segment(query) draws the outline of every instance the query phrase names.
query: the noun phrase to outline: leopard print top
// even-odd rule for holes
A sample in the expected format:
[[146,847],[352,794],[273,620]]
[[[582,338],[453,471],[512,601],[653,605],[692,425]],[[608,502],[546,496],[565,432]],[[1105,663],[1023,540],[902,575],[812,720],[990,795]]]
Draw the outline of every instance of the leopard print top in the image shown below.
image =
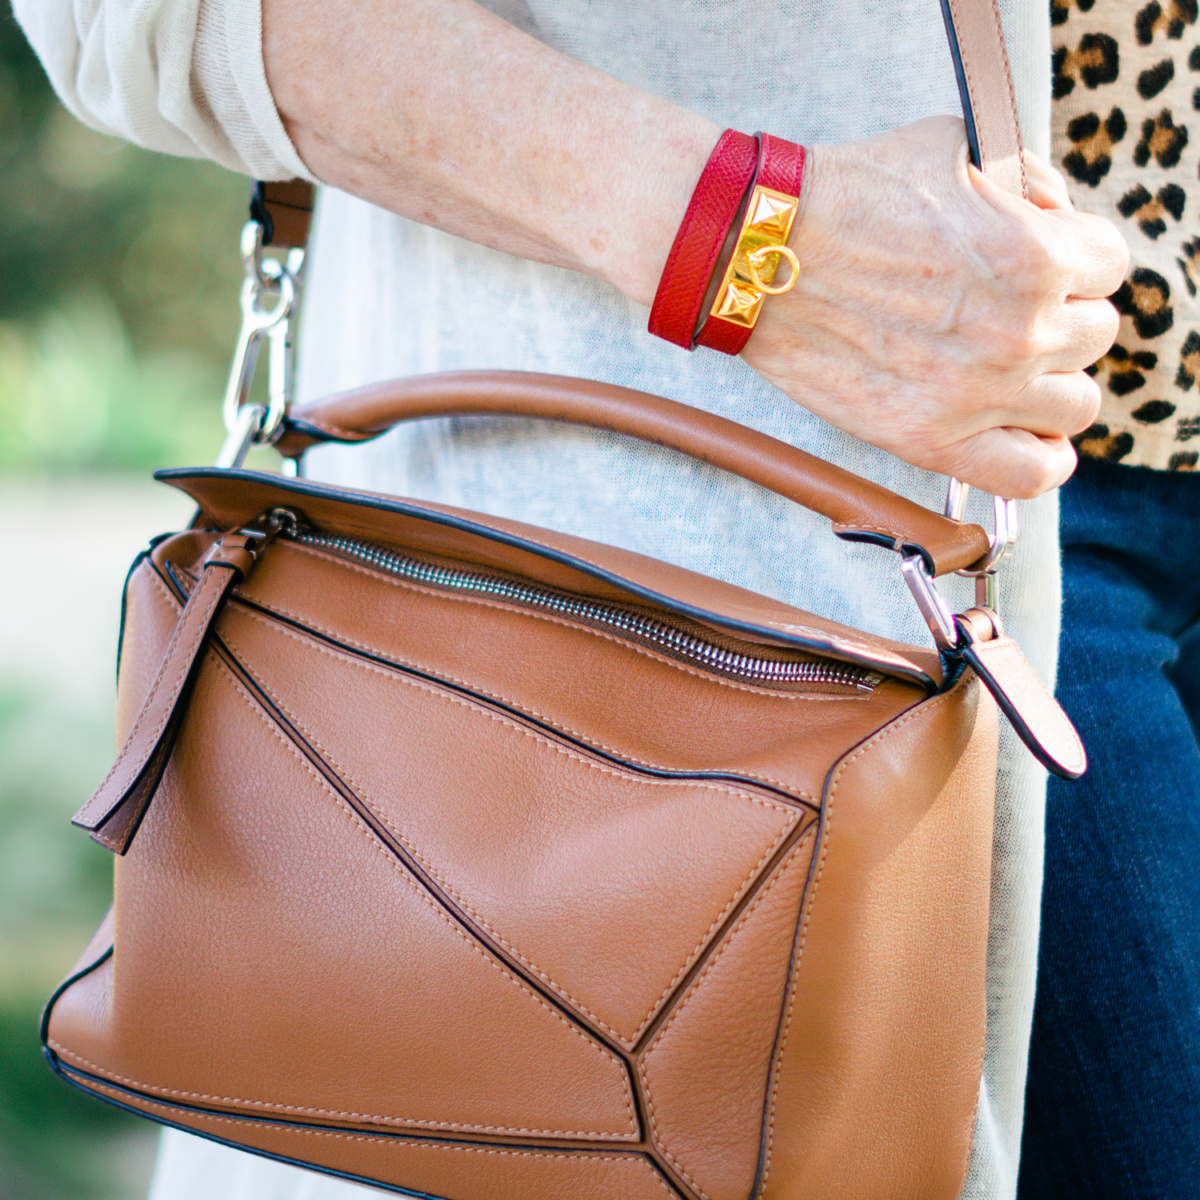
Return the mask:
[[1118,223],[1133,252],[1130,274],[1113,299],[1122,316],[1117,344],[1092,370],[1102,385],[1104,400],[1098,421],[1075,441],[1080,453],[1126,464],[1173,470],[1195,470],[1200,459],[1200,230],[1200,127],[1200,116],[1200,38],[1196,0],[1050,0],[1053,35],[1053,146],[1076,207],[1108,216]]

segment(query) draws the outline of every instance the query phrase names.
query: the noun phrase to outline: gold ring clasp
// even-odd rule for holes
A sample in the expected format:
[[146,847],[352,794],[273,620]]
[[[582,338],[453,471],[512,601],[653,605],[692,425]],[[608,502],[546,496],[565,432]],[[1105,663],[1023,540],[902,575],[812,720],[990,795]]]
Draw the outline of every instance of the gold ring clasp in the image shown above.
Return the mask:
[[[756,288],[766,295],[782,295],[792,290],[797,283],[800,270],[800,265],[797,257],[791,249],[781,244],[769,244],[758,248],[746,257],[746,268],[750,278]],[[790,275],[783,285],[776,285],[772,282],[765,282],[758,273],[766,267],[768,258],[773,255],[787,261],[790,266]],[[772,281],[779,265],[778,260],[770,277]]]

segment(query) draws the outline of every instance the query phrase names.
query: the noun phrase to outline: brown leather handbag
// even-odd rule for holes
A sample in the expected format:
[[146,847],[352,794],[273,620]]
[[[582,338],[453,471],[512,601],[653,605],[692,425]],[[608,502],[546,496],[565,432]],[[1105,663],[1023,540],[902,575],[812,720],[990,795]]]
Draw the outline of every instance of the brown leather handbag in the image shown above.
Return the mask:
[[[965,1178],[982,1057],[997,711],[983,679],[1044,763],[1069,776],[1085,767],[1077,737],[985,604],[953,618],[932,582],[947,571],[993,569],[997,547],[982,528],[934,514],[771,438],[664,399],[611,386],[531,374],[458,374],[384,384],[279,414],[276,445],[292,459],[321,440],[363,441],[406,419],[468,413],[519,414],[593,426],[656,442],[729,470],[829,517],[837,534],[894,548],[940,646],[926,650],[859,633],[753,593],[632,553],[492,517],[230,467],[160,473],[200,506],[194,527],[160,540],[134,564],[126,589],[115,766],[76,820],[116,854],[113,911],[45,1011],[43,1038],[52,1068],[80,1089],[169,1126],[402,1194],[457,1200],[786,1200],[846,1198],[952,1200]],[[984,0],[951,40],[976,62],[975,87],[1005,80],[994,13]],[[977,142],[1017,154],[1008,102],[975,110]],[[263,435],[264,410],[245,404],[245,372],[232,389],[237,436]]]

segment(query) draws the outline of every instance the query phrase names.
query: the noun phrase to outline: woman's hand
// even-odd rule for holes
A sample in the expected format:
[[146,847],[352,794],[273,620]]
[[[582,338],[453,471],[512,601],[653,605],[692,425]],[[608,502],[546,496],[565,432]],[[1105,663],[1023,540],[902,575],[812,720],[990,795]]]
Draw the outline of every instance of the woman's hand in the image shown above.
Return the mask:
[[[1010,198],[968,168],[962,121],[936,117],[873,139],[812,150],[792,244],[803,266],[794,291],[769,301],[743,357],[782,391],[824,419],[911,462],[1010,497],[1031,497],[1066,480],[1076,460],[1068,438],[1092,423],[1099,389],[1082,370],[1108,350],[1118,319],[1105,299],[1123,279],[1128,255],[1115,229],[1101,219],[1074,213],[1056,173],[1031,161],[1031,202]],[[720,128],[706,120],[559,54],[469,0],[355,0],[263,0],[264,56],[273,96],[300,155],[318,178],[395,212],[494,248],[602,278],[649,306],[674,236]]]
[[1106,298],[1119,287],[1128,266],[1128,250],[1113,224],[1072,210],[1058,173],[1030,157],[1030,202],[1010,197],[969,166],[962,121],[933,117],[895,132],[838,147],[814,147],[810,153],[801,206],[791,243],[802,264],[798,284],[789,294],[768,301],[743,357],[787,395],[828,421],[912,463],[1009,497],[1032,497],[1067,480],[1076,460],[1069,438],[1095,421],[1100,389],[1083,369],[1105,354],[1116,335],[1119,317]]

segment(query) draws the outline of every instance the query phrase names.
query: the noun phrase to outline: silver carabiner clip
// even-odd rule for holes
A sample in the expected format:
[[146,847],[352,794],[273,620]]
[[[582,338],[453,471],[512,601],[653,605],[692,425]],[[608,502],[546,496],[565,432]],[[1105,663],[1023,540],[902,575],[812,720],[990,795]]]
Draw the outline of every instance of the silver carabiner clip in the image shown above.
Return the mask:
[[[994,528],[990,540],[989,550],[980,566],[959,570],[958,575],[976,579],[976,603],[997,610],[997,573],[1000,563],[1013,551],[1019,532],[1017,501],[998,496],[993,496],[994,516]],[[953,520],[962,521],[971,487],[955,478],[949,478],[944,515]]]
[[[920,554],[911,554],[901,560],[901,573],[940,651],[955,652],[959,648],[961,636],[953,613],[939,591],[926,559]],[[989,541],[989,551],[978,566],[961,569],[956,574],[976,579],[975,604],[997,611],[997,570],[1003,559],[1011,552],[1018,534],[1017,501],[994,496],[995,527]],[[950,478],[944,515],[955,521],[963,520],[970,487],[957,479]]]
[[[252,444],[268,444],[278,435],[291,398],[292,374],[292,341],[299,272],[303,263],[303,251],[293,251],[286,264],[262,256],[262,226],[251,220],[242,229],[242,252],[246,276],[240,294],[242,321],[223,403],[223,413],[227,437],[217,462],[221,467],[239,466]],[[267,408],[248,402],[263,340],[269,343],[269,391]]]

